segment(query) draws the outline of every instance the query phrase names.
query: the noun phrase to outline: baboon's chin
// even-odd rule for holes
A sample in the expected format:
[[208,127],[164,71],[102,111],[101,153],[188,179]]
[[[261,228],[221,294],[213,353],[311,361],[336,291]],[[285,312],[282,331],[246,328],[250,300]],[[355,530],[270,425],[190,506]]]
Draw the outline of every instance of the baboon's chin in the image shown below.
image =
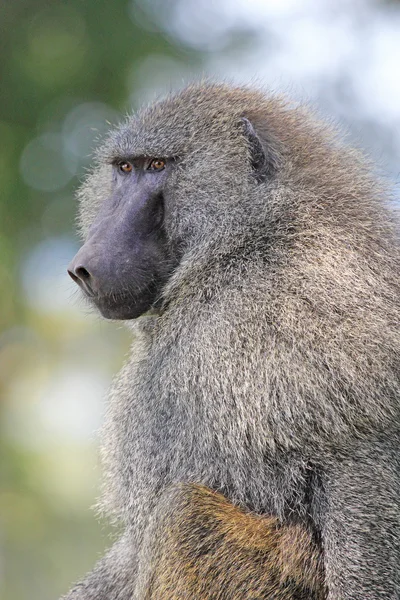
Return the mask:
[[114,301],[108,297],[106,300],[101,298],[95,298],[97,299],[92,299],[94,304],[104,318],[112,320],[131,320],[139,317],[148,311],[151,307],[151,302],[145,301],[135,303],[131,298],[129,302],[128,301],[116,300]]

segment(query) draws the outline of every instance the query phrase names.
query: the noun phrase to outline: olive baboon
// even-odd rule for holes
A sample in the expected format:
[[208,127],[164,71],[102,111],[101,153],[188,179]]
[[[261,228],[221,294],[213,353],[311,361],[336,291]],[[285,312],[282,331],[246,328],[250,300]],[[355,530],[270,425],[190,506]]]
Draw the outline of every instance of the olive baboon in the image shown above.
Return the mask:
[[106,318],[134,319],[135,340],[132,356],[113,388],[104,434],[104,509],[125,527],[123,535],[91,573],[65,597],[69,600],[292,598],[375,600],[400,598],[400,462],[399,455],[400,337],[398,229],[383,186],[370,172],[369,164],[359,153],[344,146],[333,132],[304,109],[252,89],[199,83],[138,113],[111,134],[98,155],[98,164],[81,190],[81,220],[86,241],[70,265],[70,274]]

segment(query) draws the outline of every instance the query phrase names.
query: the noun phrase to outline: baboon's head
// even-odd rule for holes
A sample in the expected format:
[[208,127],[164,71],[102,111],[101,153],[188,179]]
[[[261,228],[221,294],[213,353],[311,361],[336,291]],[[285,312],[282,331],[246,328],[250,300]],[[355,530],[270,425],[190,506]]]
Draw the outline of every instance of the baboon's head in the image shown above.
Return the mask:
[[81,190],[81,221],[85,242],[69,266],[68,273],[105,317],[116,319],[134,319],[158,304],[162,296],[163,288],[186,254],[209,239],[222,241],[228,235],[234,235],[235,223],[246,221],[249,204],[244,205],[242,199],[252,194],[256,188],[272,182],[279,168],[280,158],[279,147],[271,132],[258,132],[256,114],[265,101],[262,94],[215,85],[203,86],[199,85],[188,88],[179,94],[153,105],[130,118],[111,135],[98,153],[98,163]]

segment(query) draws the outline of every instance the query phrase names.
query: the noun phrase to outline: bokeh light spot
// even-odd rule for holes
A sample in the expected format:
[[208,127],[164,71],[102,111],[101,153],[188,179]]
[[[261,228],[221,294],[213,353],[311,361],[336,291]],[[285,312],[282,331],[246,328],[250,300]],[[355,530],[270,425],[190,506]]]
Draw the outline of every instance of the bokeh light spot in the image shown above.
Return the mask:
[[51,192],[63,188],[70,180],[76,172],[77,168],[77,159],[71,154],[67,152],[64,146],[62,136],[55,133],[45,133],[29,142],[23,151],[20,162],[20,170],[22,177],[27,184],[33,188],[38,190]]

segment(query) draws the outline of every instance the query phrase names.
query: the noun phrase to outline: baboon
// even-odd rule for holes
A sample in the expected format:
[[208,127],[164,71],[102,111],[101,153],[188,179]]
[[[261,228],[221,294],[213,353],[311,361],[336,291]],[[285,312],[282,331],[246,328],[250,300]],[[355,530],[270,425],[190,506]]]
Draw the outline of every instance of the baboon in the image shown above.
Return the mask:
[[86,241],[68,268],[71,276],[106,318],[128,320],[135,334],[132,355],[113,387],[104,432],[103,457],[105,475],[102,507],[125,531],[92,572],[65,597],[69,600],[231,599],[236,598],[390,600],[400,597],[400,461],[399,456],[400,338],[398,225],[385,187],[361,153],[347,147],[331,127],[320,122],[308,109],[258,90],[199,82],[142,110],[113,131],[97,154],[97,163],[80,192],[82,232]]

